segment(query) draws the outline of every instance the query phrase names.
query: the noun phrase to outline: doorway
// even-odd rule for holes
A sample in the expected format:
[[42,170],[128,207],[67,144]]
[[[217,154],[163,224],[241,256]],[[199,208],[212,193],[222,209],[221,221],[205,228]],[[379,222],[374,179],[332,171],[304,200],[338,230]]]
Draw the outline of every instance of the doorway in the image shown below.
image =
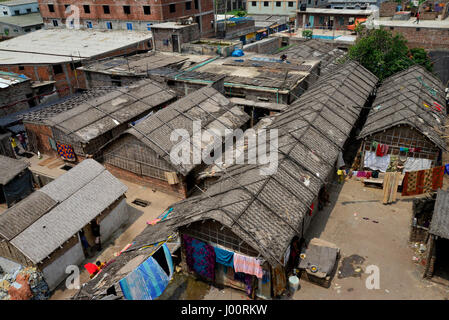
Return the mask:
[[172,44],[173,52],[179,52],[179,39],[178,35],[172,35]]

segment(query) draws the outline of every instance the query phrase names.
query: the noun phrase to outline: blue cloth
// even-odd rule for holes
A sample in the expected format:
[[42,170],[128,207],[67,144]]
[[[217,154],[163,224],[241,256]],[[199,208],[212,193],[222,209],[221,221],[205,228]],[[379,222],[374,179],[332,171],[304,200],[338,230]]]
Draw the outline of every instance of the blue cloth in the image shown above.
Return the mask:
[[449,175],[449,164],[446,164],[445,166],[444,173]]
[[173,273],[173,265],[170,253],[167,246],[164,243],[163,248],[170,270],[170,275],[167,275],[162,268],[154,258],[150,256],[150,257],[124,278],[119,281],[120,287],[126,300],[152,300],[160,296],[168,285]]
[[228,267],[234,267],[233,263],[233,259],[234,253],[217,247],[214,247],[215,254],[216,258],[216,262]]
[[237,49],[233,51],[232,54],[233,57],[239,57],[244,55],[244,53],[241,49]]

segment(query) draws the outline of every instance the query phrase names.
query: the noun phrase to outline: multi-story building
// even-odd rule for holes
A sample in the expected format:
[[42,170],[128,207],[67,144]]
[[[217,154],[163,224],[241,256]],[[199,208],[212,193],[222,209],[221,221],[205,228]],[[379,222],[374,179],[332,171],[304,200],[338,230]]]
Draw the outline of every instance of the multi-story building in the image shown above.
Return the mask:
[[78,0],[71,1],[65,0],[39,0],[39,5],[46,27],[60,27],[65,25],[66,19],[70,16],[75,18],[79,16],[80,28],[95,29],[130,30],[149,31],[153,24],[170,21],[175,21],[182,17],[193,17],[195,22],[198,24],[202,36],[212,35],[214,28],[214,1],[208,0],[120,0],[113,1],[111,0],[86,0],[82,1]]
[[247,8],[248,14],[254,14],[275,15],[295,15],[298,8],[298,4],[301,0],[285,0],[277,1],[256,0],[252,1],[247,1]]
[[15,16],[39,12],[38,0],[12,0],[10,1],[0,2],[0,16]]
[[39,13],[34,13],[21,16],[6,16],[0,17],[0,39],[6,39],[21,35],[30,32],[42,29],[43,25],[42,18]]

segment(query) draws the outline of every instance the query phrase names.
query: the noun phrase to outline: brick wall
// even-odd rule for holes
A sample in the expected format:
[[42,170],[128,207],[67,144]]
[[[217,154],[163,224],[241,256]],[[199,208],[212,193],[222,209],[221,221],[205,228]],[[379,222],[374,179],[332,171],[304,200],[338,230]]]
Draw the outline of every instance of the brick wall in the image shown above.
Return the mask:
[[444,29],[442,28],[427,28],[421,27],[417,25],[416,27],[394,27],[393,29],[389,28],[393,33],[401,33],[407,39],[409,48],[422,47],[428,49],[449,49],[449,28]]
[[172,35],[177,35],[179,40],[178,44],[178,52],[181,52],[181,48],[182,44],[190,42],[196,40],[200,39],[198,24],[192,24],[192,25],[185,27],[181,29],[153,29],[153,41],[155,49],[159,51],[172,52],[174,51],[173,46]]
[[[87,87],[84,71],[76,70],[76,66],[69,62],[59,64],[15,65],[4,65],[0,64],[0,71],[12,72],[26,75],[28,77],[34,81],[55,81],[55,87],[60,97],[63,97],[75,93],[77,88],[86,89]],[[99,55],[91,59],[98,59],[132,53],[139,51],[149,50],[152,44],[147,41],[143,41],[138,44]],[[59,65],[63,68],[61,73],[55,73],[53,66],[55,65]]]
[[[79,8],[80,19],[81,25],[85,27],[87,21],[91,21],[98,28],[106,29],[106,22],[111,21],[114,29],[126,29],[126,22],[133,22],[133,30],[146,30],[146,23],[141,24],[138,22],[144,22],[157,23],[165,21],[173,21],[181,17],[190,16],[201,16],[204,24],[203,33],[208,33],[211,29],[209,20],[213,20],[213,2],[209,0],[138,0],[84,0],[86,1],[75,0],[70,3]],[[59,24],[64,23],[67,16],[65,6],[69,2],[60,0],[39,0],[39,8],[45,24],[49,26],[53,26],[52,20],[58,20]],[[124,6],[129,6],[130,14],[125,13]],[[53,4],[54,12],[50,12],[48,4]],[[109,6],[109,13],[105,13],[103,6]],[[175,5],[175,11],[171,13],[170,6],[171,4]],[[88,14],[83,6],[88,6],[90,11]],[[144,6],[149,7],[149,12],[145,13]],[[206,19],[204,14],[208,14]],[[138,26],[135,29],[134,25]]]
[[[38,151],[43,154],[52,155],[57,155],[57,152],[50,147],[49,138],[54,138],[50,127],[43,125],[36,124],[32,123],[24,123],[25,129],[28,137],[31,150],[36,152]],[[34,149],[33,147],[34,144]]]
[[120,179],[126,180],[131,182],[151,188],[156,189],[160,191],[178,196],[183,199],[187,198],[187,190],[186,185],[183,178],[178,176],[182,182],[177,184],[173,185],[168,184],[168,182],[146,176],[142,176],[138,175],[126,170],[116,167],[106,163],[103,163],[107,170],[115,176]]
[[396,7],[401,4],[394,1],[389,1],[381,3],[380,7],[379,12],[380,17],[393,17],[396,11]]
[[30,106],[28,100],[28,98],[32,96],[31,81],[25,81],[10,86],[6,88],[0,89],[0,117],[23,110],[28,109]]

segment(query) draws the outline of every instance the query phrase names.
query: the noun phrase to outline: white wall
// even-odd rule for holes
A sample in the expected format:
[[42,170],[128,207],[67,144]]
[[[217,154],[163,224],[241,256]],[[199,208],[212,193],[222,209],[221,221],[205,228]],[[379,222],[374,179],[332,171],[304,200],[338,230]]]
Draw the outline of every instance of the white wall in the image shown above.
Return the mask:
[[75,245],[54,261],[49,265],[43,269],[44,277],[50,289],[51,290],[55,289],[57,285],[58,285],[69,275],[65,273],[66,266],[71,265],[80,265],[85,258],[82,247],[79,240],[76,245]]
[[101,239],[102,243],[106,241],[118,228],[128,220],[129,214],[128,205],[126,202],[126,197],[100,222],[100,229]]
[[18,268],[22,267],[21,265],[16,262],[13,261],[3,257],[0,257],[0,266],[6,274],[7,273],[14,273]]

